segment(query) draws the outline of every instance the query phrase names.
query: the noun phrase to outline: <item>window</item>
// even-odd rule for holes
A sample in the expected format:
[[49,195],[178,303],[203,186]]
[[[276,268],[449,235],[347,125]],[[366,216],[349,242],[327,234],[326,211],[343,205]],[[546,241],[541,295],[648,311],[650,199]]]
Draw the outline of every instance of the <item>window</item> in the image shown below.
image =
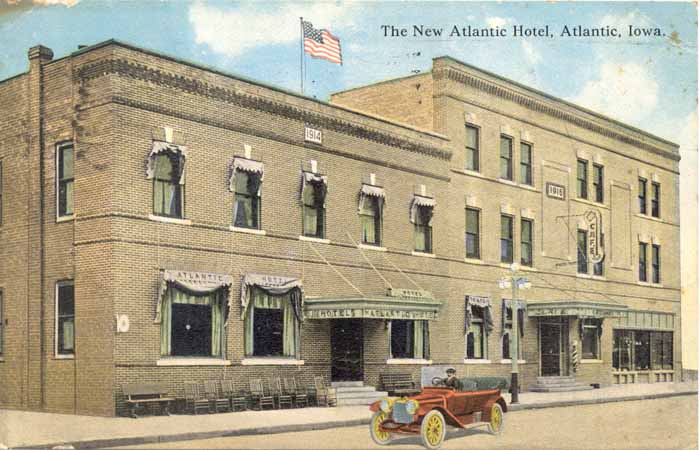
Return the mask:
[[466,359],[486,359],[486,335],[484,325],[484,312],[485,308],[472,305],[466,305],[472,310],[471,321],[467,334],[466,341]]
[[673,332],[665,331],[621,330],[614,330],[613,337],[613,367],[617,370],[673,370]]
[[651,351],[652,359],[651,364],[652,370],[673,370],[673,332],[651,332]]
[[479,171],[479,128],[470,125],[466,125],[466,169],[475,171]]
[[[604,259],[599,262],[594,264],[593,267],[593,274],[596,276],[604,276]],[[602,232],[600,235],[600,245],[604,250],[605,246],[604,243],[605,239],[604,235]]]
[[577,235],[577,272],[583,274],[587,274],[588,270],[587,249],[588,249],[587,242],[587,232],[584,230],[578,230]]
[[501,245],[501,263],[513,263],[513,217],[506,215],[501,215],[501,237],[500,241]]
[[377,197],[373,196],[364,195],[362,199],[359,213],[361,222],[362,240],[362,244],[377,245],[381,245],[381,212],[380,201]]
[[660,218],[660,184],[653,182],[651,184],[652,189],[651,196],[651,214],[653,217]]
[[429,359],[429,345],[428,322],[420,320],[391,320],[391,358]]
[[639,244],[639,263],[638,267],[639,275],[639,281],[645,282],[648,280],[647,273],[647,248],[648,244],[641,242]]
[[527,266],[533,266],[532,243],[532,237],[533,221],[528,219],[521,219],[521,264]]
[[480,211],[472,208],[466,208],[466,230],[465,234],[466,254],[466,258],[480,259],[480,230],[479,217]]
[[[504,310],[504,314],[506,315],[504,323],[504,332],[502,338],[502,359],[511,359],[511,343],[513,323],[513,309],[507,306]],[[520,338],[516,343],[518,346],[518,357],[520,358],[522,354],[522,349],[520,343]],[[522,316],[522,311],[518,314]],[[522,327],[520,331],[522,334]]]
[[524,184],[531,185],[533,184],[532,178],[532,145],[525,143],[521,143],[520,150],[520,182]]
[[511,180],[513,179],[512,172],[512,139],[506,136],[501,136],[500,141],[500,179]]
[[593,164],[593,184],[595,199],[596,202],[603,203],[604,201],[604,170],[603,165]]
[[326,190],[326,185],[322,181],[318,182],[311,182],[305,181],[305,187],[302,194],[303,211],[302,218],[303,235],[312,237],[323,238],[325,234],[325,209],[324,205]]
[[180,178],[181,168],[178,166],[183,163],[179,155],[173,152],[165,152],[155,155],[154,172],[153,209],[155,215],[177,218],[182,218],[183,205],[184,199],[183,193],[184,185],[180,184]]
[[588,199],[588,163],[586,160],[578,159],[577,162],[577,194],[578,198],[584,199]]
[[652,245],[652,258],[651,262],[652,268],[652,282],[658,284],[661,282],[660,279],[660,245]]
[[647,180],[643,178],[639,178],[638,183],[638,190],[639,212],[641,214],[647,214]]
[[599,331],[602,324],[599,319],[579,319],[583,321],[582,330],[582,359],[600,359],[600,335]]
[[3,162],[4,161],[0,160],[0,226],[2,225],[3,221]]
[[73,215],[74,162],[73,153],[73,143],[67,143],[57,147],[57,188],[58,194],[57,198],[58,204],[57,211],[58,217],[67,217]]
[[197,356],[201,357],[222,356],[222,350],[224,346],[224,317],[226,301],[222,290],[202,295],[195,295],[170,285],[163,300],[161,326],[161,356]]
[[4,303],[3,292],[4,291],[0,290],[0,358],[3,354],[4,342]]
[[234,206],[234,226],[239,228],[260,229],[260,174],[241,170],[236,170],[235,177]]
[[59,282],[56,286],[56,355],[74,355],[75,331],[74,324],[75,320],[74,303],[74,287],[73,282]]
[[277,356],[286,357],[293,357],[297,355],[299,327],[290,292],[281,296],[268,295],[263,289],[255,288],[252,294],[251,303],[246,314],[245,325],[245,356],[273,357]]
[[432,228],[430,224],[433,212],[433,208],[428,206],[418,206],[417,208],[414,227],[414,245],[415,251],[419,252],[432,253]]

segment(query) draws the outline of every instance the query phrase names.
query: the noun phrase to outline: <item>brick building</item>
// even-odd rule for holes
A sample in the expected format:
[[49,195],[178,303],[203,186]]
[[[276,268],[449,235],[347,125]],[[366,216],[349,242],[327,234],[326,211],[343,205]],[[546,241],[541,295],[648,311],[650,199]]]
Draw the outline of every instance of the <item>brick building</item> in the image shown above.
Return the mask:
[[[0,83],[0,103],[5,113],[0,129],[0,327],[0,406],[100,415],[115,415],[123,405],[122,384],[135,381],[164,381],[179,395],[185,380],[230,379],[243,389],[251,377],[290,376],[309,382],[315,376],[377,385],[380,372],[411,372],[417,380],[423,367],[451,365],[462,375],[509,375],[511,330],[516,316],[523,331],[519,355],[525,389],[541,376],[576,376],[581,383],[668,382],[681,374],[677,145],[449,58],[435,58],[431,72],[339,93],[328,104],[110,40],[54,60],[51,50],[40,46],[29,49],[29,71]],[[533,286],[516,301],[497,284],[515,261]]]

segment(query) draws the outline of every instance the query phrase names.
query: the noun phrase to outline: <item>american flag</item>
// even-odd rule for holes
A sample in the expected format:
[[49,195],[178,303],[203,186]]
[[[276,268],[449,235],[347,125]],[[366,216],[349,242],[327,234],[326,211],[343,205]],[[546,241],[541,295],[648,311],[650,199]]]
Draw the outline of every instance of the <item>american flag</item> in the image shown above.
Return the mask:
[[309,54],[314,57],[321,58],[342,65],[342,59],[339,39],[331,34],[327,29],[315,29],[311,23],[306,21],[302,21],[304,42],[304,52]]

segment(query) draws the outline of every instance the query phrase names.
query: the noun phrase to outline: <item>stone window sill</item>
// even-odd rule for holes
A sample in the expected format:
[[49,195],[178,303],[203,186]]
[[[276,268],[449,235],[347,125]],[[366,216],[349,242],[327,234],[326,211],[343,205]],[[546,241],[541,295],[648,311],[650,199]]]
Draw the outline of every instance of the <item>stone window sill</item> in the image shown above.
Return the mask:
[[192,225],[192,221],[188,219],[184,219],[167,217],[150,214],[148,215],[150,220],[159,222],[176,224],[187,225]]
[[652,216],[653,215],[647,214],[635,213],[635,216],[641,218],[650,220],[662,223],[664,223],[664,220],[660,218]]
[[534,192],[540,192],[534,185],[521,183],[518,186],[524,189],[533,191]]
[[[510,364],[512,363],[511,359],[502,359],[501,361],[500,359],[500,364]],[[519,359],[518,362],[518,364],[525,364],[526,362],[526,360],[523,360]]]
[[385,247],[372,245],[368,244],[363,244],[361,243],[357,245],[359,249],[363,249],[386,252],[387,248]]
[[295,358],[273,357],[250,357],[242,360],[240,365],[298,365],[304,365],[304,360],[294,359]]
[[510,180],[501,178],[497,178],[496,180],[501,183],[512,186],[516,186],[517,188],[518,184],[514,181]]
[[491,360],[483,359],[464,359],[463,362],[465,364],[491,364],[492,362]]
[[593,206],[606,209],[609,209],[609,207],[603,203],[596,202],[591,200],[574,197],[572,197],[571,200],[574,201]]
[[479,259],[471,258],[464,258],[464,261],[465,263],[482,265],[485,264],[483,260]]
[[67,222],[74,221],[75,217],[75,215],[71,214],[73,215],[65,216],[58,216],[56,219],[56,223]]
[[602,364],[603,362],[603,360],[599,359],[582,359],[581,362],[583,364]]
[[415,365],[419,364],[426,365],[432,365],[432,360],[421,359],[419,358],[415,359],[411,358],[391,358],[386,360],[386,364],[391,365]]
[[590,279],[592,278],[592,276],[588,274],[578,273],[576,275],[577,278],[581,278]]
[[231,361],[226,360],[219,358],[211,358],[203,357],[199,358],[195,357],[174,357],[168,358],[159,359],[156,363],[157,366],[227,366],[231,365]]
[[485,177],[481,172],[469,169],[463,168],[452,168],[451,170],[454,172],[470,176],[472,176],[480,178],[485,178]]
[[264,230],[248,228],[237,227],[233,226],[229,226],[229,230],[235,232],[251,234],[258,235],[266,235],[266,231]]
[[521,270],[533,272],[538,272],[539,270],[532,266],[529,266],[523,265],[521,263],[520,268]]
[[298,237],[300,241],[304,241],[317,243],[330,244],[331,241],[328,239],[313,237],[300,235],[299,237]]
[[429,253],[417,251],[412,251],[412,255],[415,256],[426,257],[430,258],[434,258],[437,256],[433,253]]
[[56,354],[55,356],[54,354],[54,359],[59,360],[71,360],[75,359],[75,355],[71,354],[69,355],[63,354]]

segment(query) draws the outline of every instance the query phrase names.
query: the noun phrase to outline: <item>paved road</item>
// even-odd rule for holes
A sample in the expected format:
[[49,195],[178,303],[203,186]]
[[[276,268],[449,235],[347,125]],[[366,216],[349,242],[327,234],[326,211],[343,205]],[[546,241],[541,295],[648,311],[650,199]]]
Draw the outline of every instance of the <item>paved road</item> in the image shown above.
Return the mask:
[[[558,408],[519,411],[506,414],[506,428],[501,436],[492,436],[484,429],[462,430],[450,430],[442,449],[512,449],[516,450],[543,449],[589,450],[602,449],[610,450],[697,449],[698,409],[697,396],[682,396],[663,399]],[[305,432],[209,439],[196,441],[184,441],[137,447],[139,448],[224,449],[381,449],[371,441],[366,426]],[[398,450],[421,448],[419,438],[408,437],[395,440],[385,449]]]

